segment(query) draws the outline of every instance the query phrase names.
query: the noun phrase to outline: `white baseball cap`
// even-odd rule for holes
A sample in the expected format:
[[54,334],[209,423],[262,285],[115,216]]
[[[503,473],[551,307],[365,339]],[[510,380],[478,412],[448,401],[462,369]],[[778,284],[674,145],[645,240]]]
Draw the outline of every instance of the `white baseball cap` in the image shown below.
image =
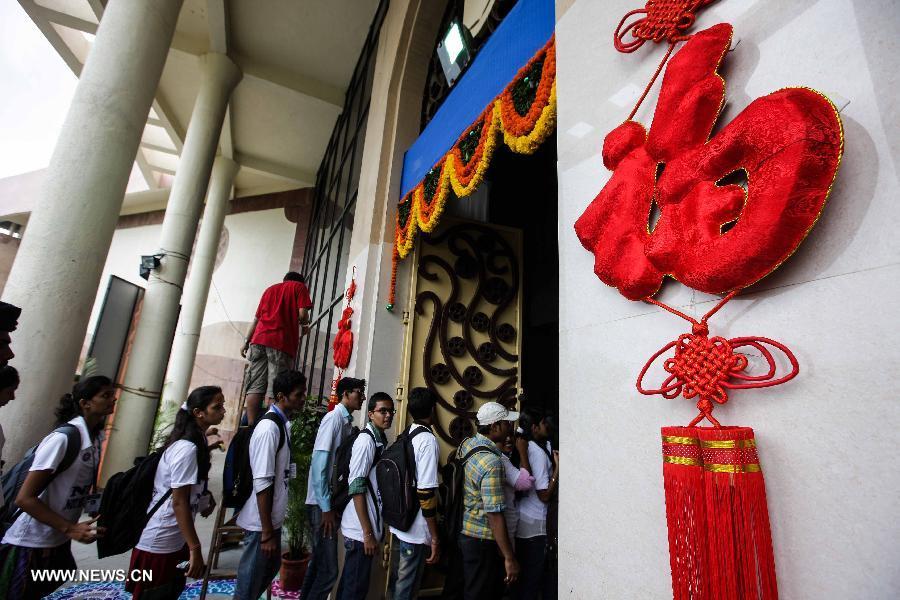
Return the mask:
[[515,421],[519,419],[519,412],[511,411],[502,405],[496,402],[486,402],[481,406],[477,412],[476,419],[480,427],[493,424],[502,420]]

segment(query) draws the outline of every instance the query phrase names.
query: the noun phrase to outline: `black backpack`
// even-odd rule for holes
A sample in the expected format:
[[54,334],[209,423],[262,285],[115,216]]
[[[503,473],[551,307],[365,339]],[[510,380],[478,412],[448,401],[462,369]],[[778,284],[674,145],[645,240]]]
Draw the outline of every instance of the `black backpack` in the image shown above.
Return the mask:
[[[237,510],[241,509],[252,494],[252,484],[253,478],[250,460],[249,449],[251,437],[258,420],[256,424],[240,428],[229,445],[223,472],[223,506]],[[273,412],[267,412],[260,418],[274,421],[278,425],[280,435],[276,453],[280,452],[286,441],[286,427],[280,416]]]
[[144,529],[152,516],[171,495],[172,489],[167,490],[148,513],[148,508],[153,495],[155,475],[164,450],[159,450],[145,457],[136,458],[133,467],[123,472],[116,473],[108,480],[101,499],[100,514],[97,525],[106,528],[106,535],[97,538],[97,551],[99,559],[123,553],[131,549],[137,544]]
[[417,516],[420,506],[417,493],[417,472],[412,439],[421,433],[427,432],[434,435],[428,427],[422,427],[410,434],[410,427],[398,435],[396,441],[383,452],[375,467],[376,477],[382,500],[382,517],[385,523],[400,531],[408,531]]
[[[374,435],[367,427],[361,430],[354,426],[350,434],[340,445],[336,451],[333,463],[330,486],[331,490],[331,509],[340,515],[351,500],[349,492],[349,472],[353,445],[361,433],[366,433],[375,439]],[[377,453],[372,465],[376,464],[379,457]]]
[[[15,505],[16,498],[32,466],[38,444],[29,449],[21,460],[2,476],[2,489],[4,505],[0,510],[0,537],[11,526],[23,511]],[[67,438],[67,444],[63,458],[48,482],[48,487],[56,476],[65,471],[74,463],[81,449],[81,435],[77,427],[69,423],[64,423],[57,428],[51,433],[63,433]]]
[[477,446],[460,458],[458,450],[452,454],[448,461],[441,469],[441,477],[442,481],[439,487],[439,494],[443,510],[440,531],[442,538],[442,542],[454,545],[461,531],[464,508],[464,475],[466,462],[476,453],[489,452],[497,455],[496,451],[486,446]]

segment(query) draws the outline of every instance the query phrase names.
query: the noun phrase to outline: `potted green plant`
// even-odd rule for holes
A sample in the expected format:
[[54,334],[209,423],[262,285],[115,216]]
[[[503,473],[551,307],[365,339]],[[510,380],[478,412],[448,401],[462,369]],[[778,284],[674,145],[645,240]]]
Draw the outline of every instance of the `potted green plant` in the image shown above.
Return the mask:
[[291,459],[296,465],[296,477],[289,481],[287,507],[283,529],[288,545],[288,552],[283,554],[280,575],[281,588],[287,591],[298,591],[301,587],[311,555],[311,535],[306,508],[308,474],[316,435],[324,411],[315,399],[309,397],[303,409],[291,422]]

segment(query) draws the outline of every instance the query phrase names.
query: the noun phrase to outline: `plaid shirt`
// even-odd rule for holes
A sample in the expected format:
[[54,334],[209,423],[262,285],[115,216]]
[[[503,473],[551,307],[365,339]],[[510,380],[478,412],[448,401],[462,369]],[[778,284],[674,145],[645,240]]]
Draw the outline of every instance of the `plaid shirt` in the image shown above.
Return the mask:
[[492,452],[482,451],[472,455],[466,463],[464,473],[464,509],[461,533],[472,538],[493,540],[494,536],[487,519],[486,513],[496,513],[505,511],[503,487],[503,466],[499,455],[500,451],[492,441],[483,435],[476,433],[473,437],[466,439],[460,446],[458,454],[462,457],[475,447],[484,446],[490,448]]

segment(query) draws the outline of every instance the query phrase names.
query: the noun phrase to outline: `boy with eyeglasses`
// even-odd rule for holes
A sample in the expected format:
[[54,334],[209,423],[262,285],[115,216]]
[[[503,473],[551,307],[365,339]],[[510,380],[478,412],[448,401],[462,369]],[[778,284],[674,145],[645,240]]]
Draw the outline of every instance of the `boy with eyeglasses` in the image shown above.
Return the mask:
[[364,600],[368,592],[372,561],[382,540],[381,500],[374,468],[386,443],[384,431],[390,427],[395,413],[393,399],[385,392],[378,392],[369,399],[367,407],[369,422],[356,438],[351,449],[349,472],[349,494],[352,500],[352,506],[347,506],[342,515],[341,530],[344,537],[345,557],[343,570],[337,592],[337,600]]
[[340,400],[339,404],[323,418],[317,433],[308,480],[308,489],[306,502],[309,521],[312,532],[312,556],[303,582],[302,597],[306,600],[325,600],[331,592],[338,575],[337,540],[336,532],[337,518],[331,507],[330,477],[336,451],[352,432],[352,413],[361,408],[365,398],[365,380],[346,377],[339,381],[336,392]]

